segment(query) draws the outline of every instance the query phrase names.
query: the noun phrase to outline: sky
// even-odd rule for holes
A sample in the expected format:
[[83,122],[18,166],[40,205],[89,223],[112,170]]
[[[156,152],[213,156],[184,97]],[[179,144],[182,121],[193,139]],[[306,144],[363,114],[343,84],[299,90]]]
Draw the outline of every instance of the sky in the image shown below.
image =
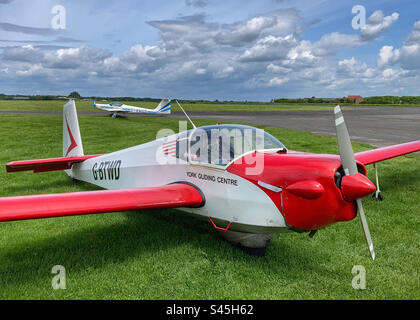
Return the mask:
[[0,93],[11,94],[66,95],[75,90],[83,96],[122,96],[190,99],[268,101],[274,98],[339,97],[350,95],[374,96],[379,95],[420,95],[420,2],[416,0],[356,0],[333,1],[329,0],[261,0],[255,1],[233,0],[127,0],[123,1],[83,0],[0,0]]

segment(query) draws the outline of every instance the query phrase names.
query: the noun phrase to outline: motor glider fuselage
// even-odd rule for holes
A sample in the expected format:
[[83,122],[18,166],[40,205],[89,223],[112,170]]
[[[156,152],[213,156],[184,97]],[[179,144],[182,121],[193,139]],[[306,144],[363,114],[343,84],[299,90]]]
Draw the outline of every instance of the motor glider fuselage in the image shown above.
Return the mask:
[[[108,189],[123,189],[153,187],[179,182],[189,183],[200,189],[205,198],[205,205],[199,208],[181,208],[179,209],[206,219],[210,218],[218,228],[224,228],[229,224],[229,230],[253,233],[274,233],[300,230],[304,231],[318,229],[338,221],[347,221],[355,218],[356,212],[355,204],[344,200],[335,180],[335,175],[340,166],[339,157],[334,155],[319,155],[291,152],[280,146],[273,149],[252,150],[236,156],[222,164],[217,161],[198,161],[191,156],[184,156],[180,150],[180,141],[185,138],[185,134],[177,134],[119,151],[99,156],[73,165],[70,174],[74,178]],[[263,165],[258,170],[254,168]]]
[[94,101],[93,106],[100,110],[107,111],[111,113],[111,115],[119,115],[129,113],[139,113],[155,115],[166,115],[171,113],[170,100],[168,99],[163,99],[159,105],[155,109],[151,109],[133,106],[118,102],[115,101],[108,104],[99,104]]

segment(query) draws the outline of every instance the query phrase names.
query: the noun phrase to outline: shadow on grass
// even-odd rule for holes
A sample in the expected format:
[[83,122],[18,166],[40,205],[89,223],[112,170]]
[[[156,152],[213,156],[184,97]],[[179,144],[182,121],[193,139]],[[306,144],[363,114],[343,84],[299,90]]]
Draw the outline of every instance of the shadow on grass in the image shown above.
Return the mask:
[[[60,188],[75,188],[75,184],[81,188],[77,191],[85,191],[102,190],[102,188],[96,186],[82,181],[74,181],[67,177],[59,177],[56,179],[52,180],[49,178],[48,182],[43,182],[37,183],[34,187],[34,184],[28,184],[23,183],[18,185],[14,185],[8,186],[4,192],[7,194],[13,194],[18,195],[26,192],[29,190],[36,190],[36,192],[30,194],[40,194],[45,193],[52,190]],[[54,191],[53,193],[58,193],[58,191]]]
[[[12,287],[28,283],[36,283],[52,277],[50,271],[53,265],[60,264],[64,266],[74,274],[100,269],[110,264],[117,264],[124,268],[124,262],[134,257],[143,263],[153,263],[154,253],[161,255],[171,254],[171,249],[178,246],[189,245],[204,253],[211,265],[223,263],[227,266],[245,269],[252,273],[263,273],[267,276],[281,278],[287,280],[290,275],[315,272],[324,275],[328,272],[316,262],[330,259],[306,248],[295,248],[292,243],[285,241],[276,241],[268,248],[266,256],[261,258],[249,256],[240,250],[219,239],[211,225],[174,210],[169,210],[165,212],[154,211],[123,213],[127,220],[108,225],[66,232],[61,235],[50,237],[46,236],[39,240],[34,241],[28,240],[2,254],[2,263],[0,267],[0,284],[1,288]],[[48,233],[48,225],[44,232]],[[185,255],[185,259],[192,258]]]

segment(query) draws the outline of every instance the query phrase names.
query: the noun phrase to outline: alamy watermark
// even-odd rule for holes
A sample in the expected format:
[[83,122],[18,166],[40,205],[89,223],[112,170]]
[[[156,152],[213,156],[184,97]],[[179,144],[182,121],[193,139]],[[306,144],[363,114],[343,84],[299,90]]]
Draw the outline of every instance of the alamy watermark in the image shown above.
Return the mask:
[[364,266],[360,265],[354,265],[352,269],[352,274],[356,274],[355,275],[352,280],[352,285],[353,289],[358,290],[362,290],[366,289],[366,270]]
[[52,278],[52,283],[51,281],[52,287],[55,290],[63,289],[62,290],[66,289],[66,270],[64,266],[60,265],[54,265],[52,268],[51,273],[56,275]]
[[61,29],[66,29],[66,10],[64,6],[60,5],[56,5],[52,7],[51,12],[53,15],[51,22],[51,27],[56,30]]
[[161,129],[157,134],[156,139],[163,139],[162,146],[157,149],[156,156],[157,162],[162,165],[191,163],[192,164],[205,164],[223,167],[231,163],[238,164],[246,164],[246,174],[253,175],[258,175],[264,170],[264,155],[260,150],[274,149],[278,150],[284,146],[276,139],[261,129],[246,126],[226,125],[218,125],[195,128],[187,131],[187,121],[179,121],[179,132],[177,135],[172,129]]
[[352,13],[355,14],[356,14],[353,18],[351,24],[353,29],[358,30],[363,28],[366,24],[366,10],[364,6],[362,5],[356,5],[352,7]]

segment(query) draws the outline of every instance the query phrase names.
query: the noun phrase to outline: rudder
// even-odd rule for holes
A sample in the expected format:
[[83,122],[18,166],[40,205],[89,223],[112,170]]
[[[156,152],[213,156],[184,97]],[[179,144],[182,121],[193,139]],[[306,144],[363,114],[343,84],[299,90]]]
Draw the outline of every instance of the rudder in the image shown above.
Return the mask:
[[70,157],[83,156],[84,154],[77,115],[76,108],[74,100],[71,100],[63,106],[63,157]]
[[169,99],[162,99],[158,106],[156,107],[154,111],[160,113],[166,114],[170,114],[171,112],[171,100]]

